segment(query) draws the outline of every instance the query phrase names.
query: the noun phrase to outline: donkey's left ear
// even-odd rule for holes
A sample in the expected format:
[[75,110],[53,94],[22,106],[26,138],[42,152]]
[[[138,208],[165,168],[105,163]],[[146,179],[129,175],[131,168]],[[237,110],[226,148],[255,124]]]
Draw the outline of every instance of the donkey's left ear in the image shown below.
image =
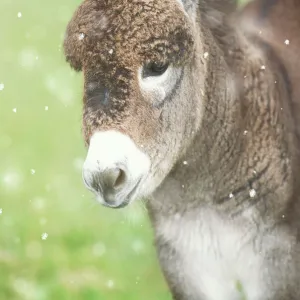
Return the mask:
[[182,4],[183,9],[192,21],[194,21],[196,20],[199,3],[198,4],[199,0],[177,0],[175,1],[179,2],[181,6]]

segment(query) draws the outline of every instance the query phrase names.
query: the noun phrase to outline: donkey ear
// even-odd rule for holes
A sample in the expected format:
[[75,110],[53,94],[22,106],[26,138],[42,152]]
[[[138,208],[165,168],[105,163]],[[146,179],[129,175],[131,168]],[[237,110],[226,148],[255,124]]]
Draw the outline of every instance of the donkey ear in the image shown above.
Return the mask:
[[181,4],[183,8],[187,15],[194,21],[196,20],[199,3],[198,0],[175,0]]
[[[212,10],[216,10],[222,13],[226,14],[234,12],[237,9],[238,5],[238,0],[205,0],[207,1],[202,0],[202,2],[204,2],[206,8]],[[201,3],[201,0],[200,1]]]
[[238,5],[238,0],[177,0],[183,7],[186,13],[194,20],[196,19],[198,10],[199,10],[204,14],[213,12],[216,14],[222,15],[226,15],[233,12],[237,9]]

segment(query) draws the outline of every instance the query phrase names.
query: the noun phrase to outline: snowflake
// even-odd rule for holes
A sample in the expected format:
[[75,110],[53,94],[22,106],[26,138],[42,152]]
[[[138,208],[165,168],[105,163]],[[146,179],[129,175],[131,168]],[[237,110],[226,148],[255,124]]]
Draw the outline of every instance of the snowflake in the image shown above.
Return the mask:
[[262,65],[261,68],[261,70],[265,70],[266,69],[265,65]]
[[0,216],[3,212],[3,209],[1,207],[0,210]]
[[4,83],[0,83],[0,91],[4,90]]
[[18,57],[19,64],[24,68],[30,70],[31,70],[35,67],[37,63],[37,59],[36,58],[38,54],[37,50],[36,49],[31,47],[27,47],[27,48],[22,49],[19,54]]
[[250,197],[253,198],[256,196],[256,191],[253,189],[252,188],[249,192]]
[[47,219],[45,218],[41,218],[40,221],[40,225],[45,225],[47,223]]
[[84,158],[80,157],[76,158],[75,158],[73,162],[73,165],[75,169],[81,172],[84,162],[85,161]]
[[32,204],[33,209],[37,210],[35,211],[40,211],[44,209],[45,209],[46,203],[46,199],[43,198],[38,196],[31,200],[30,201]]
[[183,164],[186,165],[189,163],[187,161],[183,161]]
[[290,42],[287,38],[284,43],[287,45],[291,44],[290,43]]
[[30,171],[33,176],[36,172],[34,169],[31,169]]
[[111,289],[112,288],[114,287],[114,281],[112,280],[108,280],[107,283],[107,287]]
[[106,248],[104,244],[100,242],[94,245],[92,250],[94,255],[95,256],[99,257],[104,255],[106,252]]
[[234,197],[233,193],[230,193],[229,196],[230,199]]
[[205,59],[208,58],[209,54],[210,53],[206,52],[203,54],[203,56]]
[[247,135],[248,131],[246,129],[243,133],[243,135]]
[[46,232],[42,234],[41,237],[42,240],[46,240],[48,237],[48,232],[47,234]]
[[20,12],[19,11],[17,15],[19,19],[20,18],[22,17],[22,13]]
[[19,189],[22,183],[23,179],[23,174],[18,170],[10,170],[6,172],[3,177],[3,183],[6,188],[12,191],[15,190]]
[[79,40],[83,40],[85,36],[84,33],[80,33],[78,38]]
[[134,242],[133,240],[132,246],[131,246],[133,250],[136,254],[140,254],[144,250],[145,246],[143,242],[144,241],[139,240],[135,240]]
[[111,49],[107,52],[110,52],[108,53],[112,55],[114,51],[115,50]]
[[13,108],[12,112],[13,111],[15,114],[17,112],[17,108]]
[[47,106],[45,106],[45,111],[48,111],[49,107]]

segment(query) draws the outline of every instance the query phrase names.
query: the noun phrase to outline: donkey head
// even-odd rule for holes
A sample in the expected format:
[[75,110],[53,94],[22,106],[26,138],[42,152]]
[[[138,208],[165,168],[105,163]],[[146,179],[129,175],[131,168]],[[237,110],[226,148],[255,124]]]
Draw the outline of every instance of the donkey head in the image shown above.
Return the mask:
[[[205,71],[205,66],[198,57],[203,54],[201,41],[195,37],[196,23],[195,6],[171,0],[85,0],[74,14],[67,28],[64,44],[66,59],[75,70],[83,71],[84,81],[83,134],[89,149],[83,169],[83,178],[87,187],[94,192],[97,198],[101,203],[110,207],[122,207],[134,199],[149,195],[165,178],[178,158],[187,146],[186,136],[192,136],[195,129],[199,126],[201,118],[201,96],[199,92],[203,84],[202,75]],[[196,84],[200,89],[191,88]]]

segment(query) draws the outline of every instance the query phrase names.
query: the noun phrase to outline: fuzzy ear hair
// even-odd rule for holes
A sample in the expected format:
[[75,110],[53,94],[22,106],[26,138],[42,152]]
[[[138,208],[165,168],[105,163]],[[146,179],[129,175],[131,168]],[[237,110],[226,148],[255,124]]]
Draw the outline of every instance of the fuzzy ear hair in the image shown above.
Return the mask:
[[196,19],[198,6],[199,0],[176,0],[183,8],[187,15],[194,21]]
[[237,9],[238,5],[238,0],[200,0],[200,2],[204,2],[204,7],[205,5],[206,9],[215,10],[225,14],[234,12]]

